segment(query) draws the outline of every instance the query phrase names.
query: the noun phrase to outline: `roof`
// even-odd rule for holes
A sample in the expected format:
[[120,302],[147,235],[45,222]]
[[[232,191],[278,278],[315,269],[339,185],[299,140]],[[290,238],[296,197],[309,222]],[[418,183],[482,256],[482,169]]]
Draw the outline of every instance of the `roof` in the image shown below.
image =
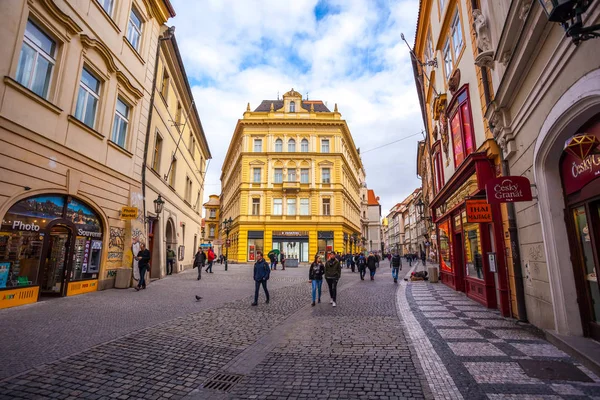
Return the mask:
[[378,203],[379,198],[375,196],[375,194],[373,190],[369,189],[368,192],[368,205],[371,206],[379,205],[379,201]]
[[169,12],[169,13],[171,17],[175,17],[176,15],[175,11],[170,1],[171,0],[163,0],[163,2]]
[[218,207],[220,204],[219,199],[215,197],[210,197],[209,201],[203,204],[204,207],[209,207],[213,206],[214,207]]
[[[271,103],[276,111],[284,106],[284,100],[263,100],[259,106],[253,112],[266,112],[270,111]],[[314,105],[314,112],[331,112],[324,103],[320,100],[306,100],[302,102],[302,108],[310,112],[311,104]]]

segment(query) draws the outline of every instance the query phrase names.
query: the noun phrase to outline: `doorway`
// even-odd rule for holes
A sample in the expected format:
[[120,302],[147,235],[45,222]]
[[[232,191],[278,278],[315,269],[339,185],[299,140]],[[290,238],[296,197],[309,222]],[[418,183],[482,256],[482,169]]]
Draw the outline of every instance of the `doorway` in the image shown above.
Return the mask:
[[69,275],[70,263],[72,253],[71,249],[72,233],[71,229],[63,225],[56,225],[50,229],[48,237],[41,270],[40,273],[40,294],[48,296],[62,296],[66,295],[67,279]]
[[573,264],[576,269],[575,274],[578,279],[580,288],[579,293],[582,298],[578,299],[580,306],[584,329],[588,336],[600,341],[600,289],[597,272],[600,267],[600,199],[569,208],[575,235],[572,235]]

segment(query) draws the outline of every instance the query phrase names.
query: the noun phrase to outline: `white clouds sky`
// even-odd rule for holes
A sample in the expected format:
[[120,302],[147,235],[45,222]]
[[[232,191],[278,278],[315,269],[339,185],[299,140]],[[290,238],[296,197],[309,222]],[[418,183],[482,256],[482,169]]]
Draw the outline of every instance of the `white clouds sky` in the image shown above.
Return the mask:
[[291,2],[275,0],[171,0],[178,15],[168,23],[176,26],[176,35],[201,119],[213,157],[207,173],[205,196],[219,193],[221,168],[234,128],[249,102],[253,110],[264,99],[275,99],[292,88],[311,98],[326,101],[330,108],[337,104],[352,133],[356,145],[361,148],[363,162],[367,175],[367,184],[381,199],[383,215],[421,184],[416,175],[416,145],[421,136],[415,136],[373,151],[369,150],[421,131],[423,127],[408,50],[399,35],[403,32],[409,43],[413,43],[419,0],[298,0]]

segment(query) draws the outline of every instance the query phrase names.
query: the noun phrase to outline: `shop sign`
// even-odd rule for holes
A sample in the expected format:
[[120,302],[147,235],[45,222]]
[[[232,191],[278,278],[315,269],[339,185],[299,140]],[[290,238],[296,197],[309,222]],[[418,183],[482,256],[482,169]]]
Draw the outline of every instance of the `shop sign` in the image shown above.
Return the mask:
[[566,154],[561,165],[561,173],[566,194],[570,194],[578,191],[593,180],[600,177],[600,154],[594,154],[590,155],[583,160],[580,160],[570,154]]
[[92,237],[96,238],[100,238],[102,237],[102,233],[100,232],[96,232],[86,231],[82,229],[78,229],[78,235],[81,236]]
[[120,218],[123,220],[129,220],[136,219],[138,216],[138,208],[136,207],[122,207],[121,210],[120,214]]
[[507,176],[505,177],[500,177],[489,180],[486,184],[486,188],[487,200],[490,204],[494,204],[510,202],[532,201],[531,185],[528,178],[520,176]]
[[483,223],[492,222],[492,216],[491,205],[484,200],[467,200],[466,204],[467,222],[472,223]]
[[297,237],[308,236],[308,231],[274,231],[272,232],[273,236],[280,236],[293,237]]
[[14,230],[33,231],[37,232],[40,230],[40,226],[34,223],[28,224],[21,222],[23,221],[13,221],[12,228]]

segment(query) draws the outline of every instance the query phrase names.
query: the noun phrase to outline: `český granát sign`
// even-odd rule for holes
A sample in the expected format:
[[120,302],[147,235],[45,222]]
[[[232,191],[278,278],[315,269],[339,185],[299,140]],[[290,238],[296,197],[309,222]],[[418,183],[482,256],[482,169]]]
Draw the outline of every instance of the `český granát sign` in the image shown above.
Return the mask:
[[485,184],[487,199],[488,203],[493,204],[511,202],[532,201],[531,183],[526,177],[518,176],[507,176],[492,179]]

